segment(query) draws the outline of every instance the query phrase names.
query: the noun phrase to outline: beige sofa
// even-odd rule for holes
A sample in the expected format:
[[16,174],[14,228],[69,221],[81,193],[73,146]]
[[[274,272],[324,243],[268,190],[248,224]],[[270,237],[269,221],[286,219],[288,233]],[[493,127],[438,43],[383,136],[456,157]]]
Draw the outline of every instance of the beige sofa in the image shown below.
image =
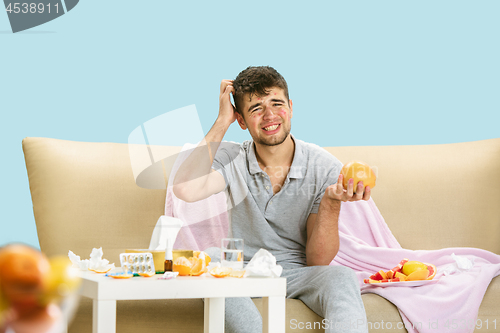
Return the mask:
[[[362,160],[378,168],[378,180],[372,196],[393,233],[403,247],[410,249],[437,249],[445,247],[477,247],[500,254],[500,138],[467,143],[407,146],[331,147],[324,148],[345,163],[353,159]],[[88,255],[93,247],[103,247],[105,257],[119,264],[119,254],[127,248],[144,248],[148,246],[154,225],[164,210],[165,190],[144,189],[136,185],[131,167],[128,144],[75,142],[44,138],[25,138],[23,144],[35,218],[41,250],[49,255],[65,254],[70,250],[83,256]],[[151,301],[119,301],[117,307],[117,333],[157,332],[203,332],[203,302],[199,300],[180,300],[174,301],[157,300]],[[391,332],[406,332],[394,328],[401,318],[395,306],[377,295],[365,294],[363,298],[369,322],[392,322]],[[479,310],[479,319],[498,322],[496,331],[500,331],[500,277],[491,281]],[[295,319],[299,322],[322,321],[299,300],[287,299],[287,332],[301,332],[290,327],[290,320]],[[69,333],[92,332],[91,301],[82,298],[79,309],[69,329]],[[180,147],[156,147],[169,156],[180,151]],[[163,175],[168,175],[173,158],[162,161]],[[256,298],[255,303],[260,307],[260,300]],[[384,332],[373,328],[370,332]]]

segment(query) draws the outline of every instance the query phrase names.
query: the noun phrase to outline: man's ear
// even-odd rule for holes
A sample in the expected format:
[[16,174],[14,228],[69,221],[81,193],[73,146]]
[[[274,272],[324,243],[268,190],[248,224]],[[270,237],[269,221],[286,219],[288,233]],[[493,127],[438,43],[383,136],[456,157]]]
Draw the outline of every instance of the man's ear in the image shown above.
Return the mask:
[[291,99],[289,99],[289,104],[291,113],[290,114],[290,118],[294,117],[293,116],[293,104]]
[[236,114],[237,120],[240,126],[243,130],[246,130],[247,128],[246,124],[243,118],[240,113],[236,112]]

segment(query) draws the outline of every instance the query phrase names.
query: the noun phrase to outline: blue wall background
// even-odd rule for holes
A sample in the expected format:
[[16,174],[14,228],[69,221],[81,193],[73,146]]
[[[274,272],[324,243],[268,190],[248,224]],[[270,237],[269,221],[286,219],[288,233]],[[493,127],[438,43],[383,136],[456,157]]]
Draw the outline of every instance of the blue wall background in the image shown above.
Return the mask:
[[[126,142],[131,131],[144,122],[163,113],[191,104],[196,104],[203,129],[207,133],[217,116],[220,80],[233,78],[248,65],[272,65],[287,79],[294,108],[292,131],[298,138],[325,146],[442,144],[487,139],[499,137],[500,91],[500,2],[496,0],[467,1],[453,0],[427,1],[376,0],[298,2],[294,1],[254,1],[245,3],[234,1],[161,1],[135,2],[82,0],[71,12],[51,22],[24,32],[12,34],[6,12],[0,12],[0,103],[2,130],[0,237],[0,245],[17,240],[39,247],[21,143],[24,137],[47,137],[79,141],[108,142]],[[226,136],[227,140],[242,141],[250,136],[234,124]]]

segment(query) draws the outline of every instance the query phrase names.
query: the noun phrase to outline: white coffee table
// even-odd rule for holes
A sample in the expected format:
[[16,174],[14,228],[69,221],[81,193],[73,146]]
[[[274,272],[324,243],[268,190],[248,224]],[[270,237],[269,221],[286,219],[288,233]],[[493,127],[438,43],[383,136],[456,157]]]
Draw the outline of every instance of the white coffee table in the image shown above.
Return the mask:
[[169,280],[159,280],[157,275],[149,278],[141,277],[135,277],[128,279],[116,279],[89,271],[81,273],[82,279],[82,286],[80,290],[80,295],[91,298],[93,302],[93,333],[111,333],[116,332],[116,300],[176,299],[205,298],[204,311],[204,333],[224,333],[224,306],[226,297],[263,297],[263,333],[285,333],[285,312],[286,278],[216,278],[211,276],[191,277],[179,277]]

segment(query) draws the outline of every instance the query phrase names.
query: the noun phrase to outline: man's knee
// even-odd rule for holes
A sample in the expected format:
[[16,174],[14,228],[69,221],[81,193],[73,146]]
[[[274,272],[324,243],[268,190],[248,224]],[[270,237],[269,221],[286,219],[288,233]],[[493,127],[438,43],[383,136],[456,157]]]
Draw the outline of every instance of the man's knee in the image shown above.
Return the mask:
[[334,282],[329,285],[340,285],[344,286],[350,285],[355,288],[359,290],[359,282],[357,277],[353,269],[343,266],[326,266],[325,273],[329,281]]

